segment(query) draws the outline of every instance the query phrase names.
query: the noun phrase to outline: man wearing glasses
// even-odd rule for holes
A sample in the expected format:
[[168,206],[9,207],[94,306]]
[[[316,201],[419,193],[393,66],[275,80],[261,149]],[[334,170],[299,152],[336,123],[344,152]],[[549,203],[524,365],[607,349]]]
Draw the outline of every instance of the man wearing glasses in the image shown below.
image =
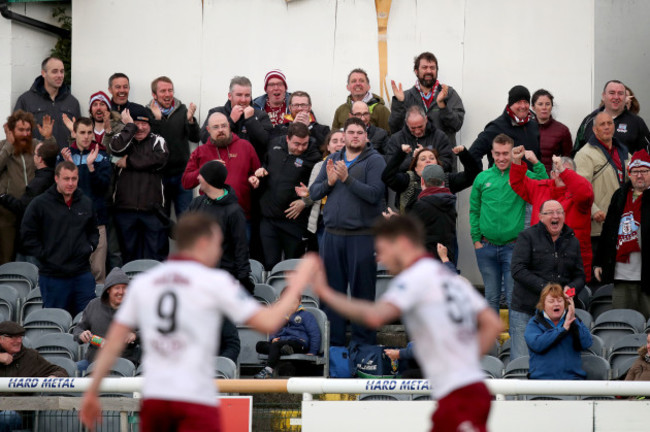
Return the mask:
[[[64,369],[50,363],[46,360],[36,351],[23,346],[23,338],[25,333],[25,329],[17,323],[10,321],[5,321],[0,323],[0,377],[6,378],[23,377],[67,377],[68,375]],[[0,431],[22,429],[22,418],[20,414],[15,411],[0,411]],[[11,396],[11,394],[6,394],[3,396]]]
[[614,283],[613,300],[613,307],[635,309],[646,316],[650,314],[650,254],[643,250],[643,241],[650,241],[650,224],[645,224],[641,221],[648,221],[650,217],[650,195],[647,191],[650,186],[650,157],[645,149],[635,152],[628,167],[629,180],[613,194],[604,224],[599,245],[594,258],[594,274],[597,279],[605,283]]
[[[308,127],[310,138],[310,144],[314,144],[319,147],[324,143],[325,138],[330,131],[330,127],[318,123],[312,111],[312,103],[310,95],[306,92],[302,91],[297,91],[292,93],[289,99],[289,112],[283,116],[282,122],[273,129],[271,135],[272,141],[269,146],[269,151],[286,141],[287,132],[290,125],[294,123],[301,123]],[[282,137],[279,141],[276,137]]]
[[[543,288],[550,283],[557,283],[564,287],[565,293],[570,289],[574,289],[574,295],[581,291],[585,284],[585,280],[579,242],[573,230],[565,224],[565,212],[560,201],[548,200],[541,205],[539,213],[539,222],[519,234],[515,244],[512,256],[511,269],[514,282],[510,317],[511,359],[527,355],[527,347],[524,337],[526,325],[533,316]],[[513,310],[516,314],[513,321]]]
[[385,148],[388,141],[388,133],[383,129],[371,124],[371,114],[368,106],[364,101],[353,102],[349,116],[358,118],[363,121],[366,126],[366,129],[368,140],[372,145],[380,154],[385,155]]

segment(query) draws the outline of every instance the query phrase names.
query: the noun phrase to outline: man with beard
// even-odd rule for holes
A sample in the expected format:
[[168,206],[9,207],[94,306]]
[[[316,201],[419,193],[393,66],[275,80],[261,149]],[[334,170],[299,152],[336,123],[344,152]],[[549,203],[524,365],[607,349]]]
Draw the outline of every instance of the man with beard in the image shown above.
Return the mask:
[[161,261],[165,258],[164,253],[167,249],[168,235],[161,221],[156,215],[156,207],[164,205],[162,170],[167,162],[169,154],[164,138],[151,132],[150,119],[145,108],[135,104],[129,109],[124,109],[121,115],[122,121],[125,125],[122,131],[111,139],[110,149],[113,154],[121,158],[116,165],[118,169],[114,193],[115,222],[122,247],[122,255],[125,263],[138,259],[153,259]]
[[[240,76],[236,76],[231,80],[228,95],[228,100],[224,106],[216,107],[209,110],[208,117],[215,112],[219,112],[225,115],[229,123],[230,130],[240,138],[246,140],[252,144],[260,160],[263,159],[266,153],[271,131],[273,127],[266,112],[255,108],[251,104],[251,92],[252,84],[248,78]],[[206,143],[211,135],[207,128],[209,122],[206,120],[200,132],[201,143]]]
[[349,73],[346,88],[350,92],[346,102],[338,107],[334,115],[334,119],[332,125],[332,129],[341,129],[353,110],[353,104],[356,102],[363,102],[367,105],[370,115],[364,122],[384,130],[390,133],[389,120],[390,112],[381,96],[370,92],[370,88],[368,75],[363,69],[355,68]]
[[152,83],[151,87],[153,98],[148,107],[150,112],[152,132],[164,138],[169,150],[169,159],[163,170],[163,179],[165,195],[165,211],[168,217],[171,213],[171,206],[173,202],[177,218],[187,209],[192,199],[192,194],[191,190],[183,188],[181,178],[188,161],[190,153],[189,141],[199,142],[199,128],[195,116],[196,106],[193,102],[187,107],[174,97],[174,87],[171,79],[165,76],[157,77]]
[[206,120],[209,137],[207,143],[198,147],[191,155],[182,178],[183,187],[190,190],[199,184],[198,177],[202,166],[209,161],[217,160],[226,166],[228,172],[226,183],[232,187],[240,205],[243,210],[247,220],[250,220],[251,212],[251,187],[247,180],[260,166],[260,161],[251,143],[231,132],[229,120],[225,115],[219,112],[214,112]]
[[[110,112],[111,103],[109,98],[103,91],[99,91],[91,95],[89,102],[89,113],[93,126],[94,140],[99,146],[101,151],[107,151],[103,144],[103,138],[105,134],[104,119],[106,113]],[[74,125],[77,120],[75,117],[70,118],[65,114],[63,114],[63,120],[65,125],[72,135],[74,131]]]
[[319,147],[323,144],[326,137],[330,130],[329,126],[326,126],[318,123],[311,109],[312,105],[311,97],[307,92],[301,91],[297,91],[290,95],[289,104],[289,113],[284,115],[282,123],[275,127],[272,132],[272,140],[268,148],[272,148],[284,141],[288,133],[288,129],[292,124],[301,123],[308,127],[310,137],[310,143],[314,143],[314,147]]
[[253,100],[253,106],[257,109],[264,111],[268,114],[270,120],[273,127],[276,127],[284,122],[284,115],[289,113],[289,100],[291,93],[287,92],[287,84],[286,77],[281,70],[271,70],[266,75],[264,79],[264,86],[265,94],[258,97]]
[[415,85],[407,91],[403,91],[401,83],[397,84],[391,80],[393,95],[389,123],[391,132],[395,133],[401,130],[404,125],[406,112],[413,105],[421,106],[425,111],[427,116],[433,125],[447,135],[452,148],[456,146],[456,133],[462,128],[465,112],[464,106],[461,99],[457,92],[451,87],[438,81],[438,61],[434,54],[427,52],[423,52],[414,59],[414,72],[417,78]]
[[[70,92],[69,86],[64,83],[65,70],[62,60],[56,57],[48,57],[41,63],[41,75],[36,78],[30,90],[22,94],[17,101],[13,111],[21,110],[29,112],[34,115],[36,123],[41,123],[46,115],[54,121],[53,134],[60,148],[67,146],[70,134],[63,122],[63,114],[77,118],[81,115],[78,101]],[[45,138],[39,131],[35,131],[35,138],[41,140]]]
[[412,153],[414,153],[418,146],[436,150],[438,154],[438,160],[445,172],[451,172],[453,159],[454,155],[447,135],[437,128],[429,118],[422,107],[415,105],[407,109],[405,124],[401,131],[393,134],[386,145],[385,151],[387,160],[391,159],[395,153],[402,151],[402,145],[407,144],[411,147],[412,151],[401,164],[401,171],[407,171],[412,159]]
[[371,117],[372,115],[367,104],[362,101],[357,101],[352,104],[352,107],[349,113],[349,117],[355,117],[361,119],[366,126],[366,130],[369,142],[374,146],[372,147],[384,156],[386,153],[386,146],[388,142],[388,133],[383,129],[372,124],[371,123]]
[[73,316],[82,311],[95,296],[95,280],[90,271],[90,255],[97,247],[99,236],[96,223],[96,216],[91,199],[78,189],[78,167],[70,161],[63,161],[55,168],[55,184],[44,193],[33,200],[27,208],[21,226],[21,235],[25,252],[39,260],[39,284],[42,295],[44,308],[64,308]]
[[[491,153],[493,139],[500,134],[505,134],[514,140],[514,147],[524,146],[525,150],[529,150],[535,153],[537,159],[541,158],[539,127],[534,115],[530,110],[530,93],[526,87],[517,84],[509,92],[507,105],[502,115],[489,123],[476,139],[469,150],[479,165],[482,165],[482,159],[487,154],[490,167],[495,163]],[[529,170],[534,166],[527,162]]]
[[[17,110],[7,118],[4,128],[6,139],[0,142],[0,195],[8,194],[15,198],[21,197],[25,192],[27,184],[33,179],[35,170],[33,155],[33,149],[38,145],[38,141],[32,137],[32,132],[36,124],[34,117],[31,113],[21,110]],[[15,215],[4,208],[0,208],[0,265],[14,260],[16,231],[18,227]],[[53,129],[53,122],[49,115],[44,115],[42,125],[38,125],[39,134],[47,140],[56,144],[56,140],[52,137]]]
[[[376,271],[375,251],[371,228],[376,219],[381,216],[384,203],[385,186],[380,177],[386,165],[382,156],[368,144],[365,123],[357,118],[349,118],[345,124],[345,148],[329,156],[323,165],[316,179],[309,189],[311,200],[316,201],[328,196],[323,212],[325,231],[320,248],[320,254],[325,264],[328,282],[337,292],[346,293],[349,285],[352,297],[373,301],[375,297]],[[346,346],[346,320],[330,308],[324,308],[331,323],[331,344],[335,346]],[[352,324],[352,340],[361,343],[374,344],[376,340],[376,333],[358,324]]]

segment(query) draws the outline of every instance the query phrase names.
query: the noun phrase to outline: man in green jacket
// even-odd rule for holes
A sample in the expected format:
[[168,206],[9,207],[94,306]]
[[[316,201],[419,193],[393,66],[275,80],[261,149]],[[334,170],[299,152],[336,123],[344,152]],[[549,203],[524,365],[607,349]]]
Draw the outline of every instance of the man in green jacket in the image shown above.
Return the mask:
[[547,179],[545,167],[535,156],[534,152],[518,149],[517,154],[513,154],[514,140],[505,134],[499,134],[494,139],[492,145],[492,155],[495,162],[493,166],[479,174],[475,179],[470,197],[470,215],[471,235],[475,250],[478,266],[483,278],[486,299],[491,307],[498,313],[502,291],[504,290],[508,307],[510,306],[513,283],[510,267],[514,243],[519,233],[524,227],[526,204],[512,189],[509,182],[509,171],[514,157],[520,160],[525,156],[533,165],[533,172],[528,171],[527,175],[533,179]]

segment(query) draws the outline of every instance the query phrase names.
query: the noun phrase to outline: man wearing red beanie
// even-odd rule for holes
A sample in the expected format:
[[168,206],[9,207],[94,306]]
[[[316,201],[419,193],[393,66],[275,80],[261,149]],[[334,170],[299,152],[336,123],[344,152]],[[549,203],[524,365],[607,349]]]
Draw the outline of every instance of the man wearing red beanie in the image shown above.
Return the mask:
[[287,92],[287,84],[286,77],[282,71],[278,69],[270,70],[265,76],[264,81],[264,88],[265,94],[258,97],[253,100],[253,106],[258,109],[264,111],[268,114],[273,127],[284,123],[284,115],[289,113],[289,99],[292,94]]

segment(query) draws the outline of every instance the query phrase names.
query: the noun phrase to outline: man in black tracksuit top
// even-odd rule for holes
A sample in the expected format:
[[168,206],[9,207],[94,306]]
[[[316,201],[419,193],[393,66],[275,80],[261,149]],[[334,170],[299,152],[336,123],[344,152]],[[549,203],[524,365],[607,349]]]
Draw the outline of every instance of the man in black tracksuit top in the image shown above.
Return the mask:
[[41,264],[39,270],[39,284],[42,295],[44,308],[65,308],[74,316],[85,309],[86,305],[95,297],[95,281],[90,271],[90,256],[100,240],[92,200],[77,189],[78,167],[71,162],[65,161],[57,165],[55,172],[55,185],[51,186],[45,193],[33,199],[26,209],[21,226],[21,235],[25,252],[37,258]]
[[221,227],[223,237],[222,250],[223,251],[219,267],[232,275],[252,294],[254,290],[254,284],[250,278],[251,269],[249,259],[249,253],[246,229],[246,221],[243,211],[238,203],[237,197],[232,187],[224,183],[228,173],[224,163],[212,160],[204,164],[200,169],[198,178],[200,189],[203,194],[193,199],[189,206],[188,210],[205,212],[216,219]]
[[306,230],[309,213],[304,211],[306,204],[297,194],[295,188],[307,183],[313,166],[322,158],[316,146],[310,146],[309,130],[304,123],[295,122],[288,127],[286,140],[280,140],[268,151],[266,163],[248,180],[255,189],[262,184],[263,191],[260,203],[262,217],[260,232],[265,260],[265,268],[270,269],[284,258],[288,259],[301,257],[305,250],[303,240]]

